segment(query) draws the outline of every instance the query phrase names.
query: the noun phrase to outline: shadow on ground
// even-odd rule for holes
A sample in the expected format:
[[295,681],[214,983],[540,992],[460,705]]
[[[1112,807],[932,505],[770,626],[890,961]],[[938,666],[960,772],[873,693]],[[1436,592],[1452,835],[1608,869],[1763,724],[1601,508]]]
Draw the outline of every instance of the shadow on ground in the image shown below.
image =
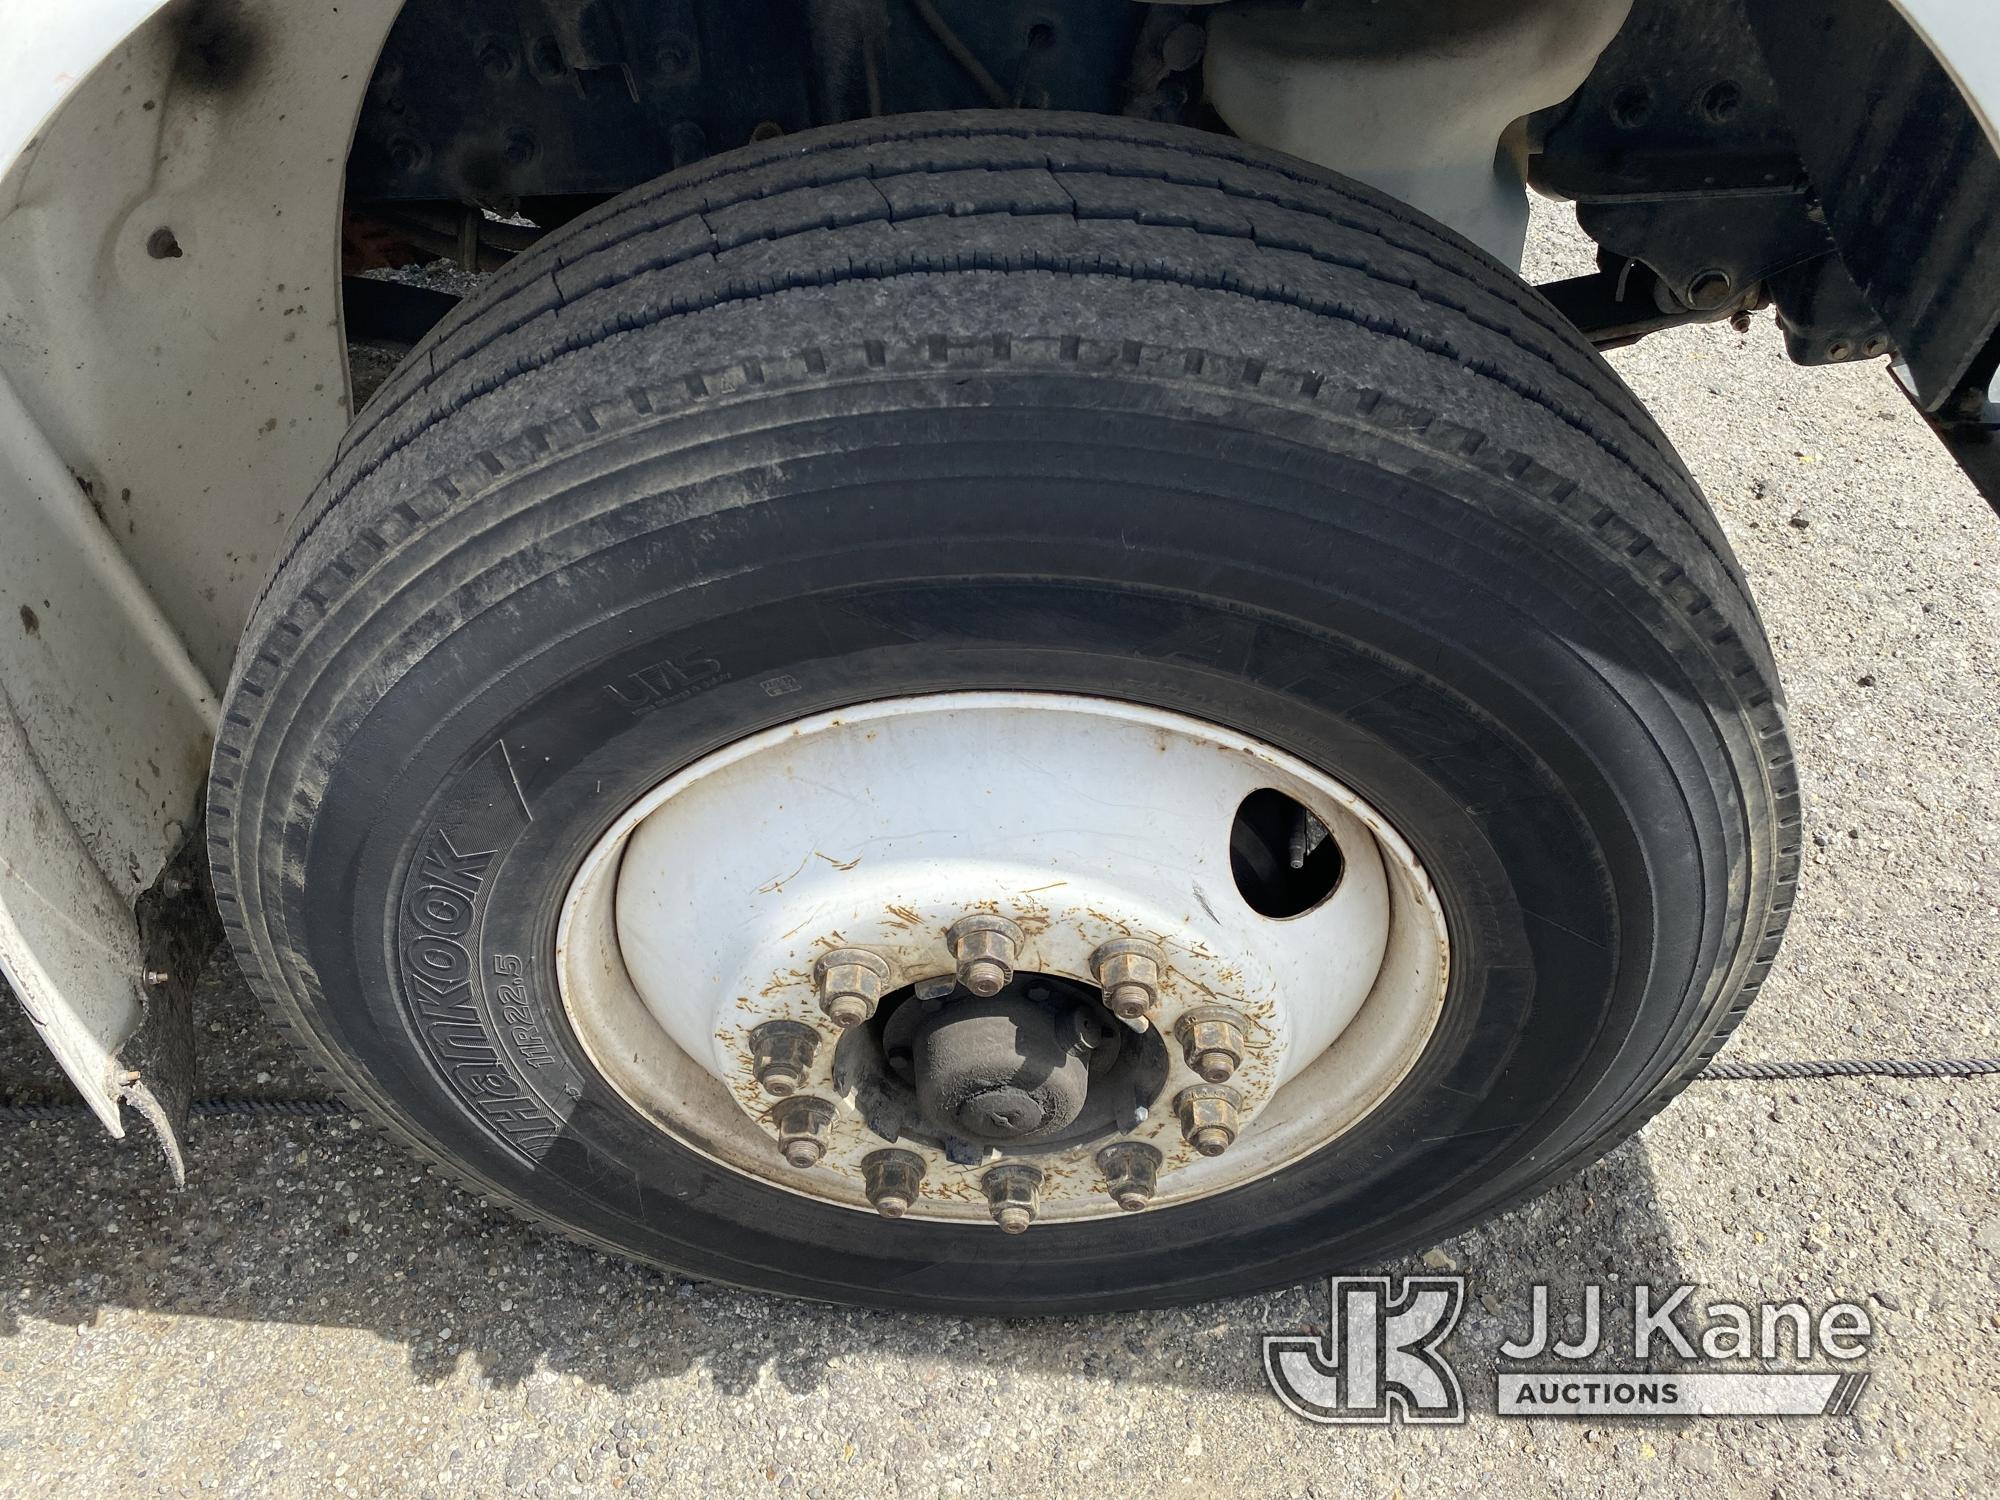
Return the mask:
[[[688,1279],[579,1246],[518,1222],[351,1119],[217,1119],[192,1123],[188,1191],[176,1193],[142,1129],[115,1143],[87,1119],[0,1126],[6,1205],[0,1216],[0,1359],[25,1320],[89,1327],[119,1308],[212,1319],[364,1329],[405,1350],[415,1378],[435,1384],[470,1366],[485,1381],[511,1386],[543,1368],[616,1392],[700,1368],[727,1395],[772,1378],[796,1393],[819,1389],[835,1359],[883,1354],[909,1359],[919,1380],[948,1381],[965,1372],[1077,1374],[1196,1390],[1259,1390],[1258,1334],[1324,1330],[1328,1296],[1324,1282],[1193,1307],[1106,1317],[1004,1322],[854,1310],[780,1299]],[[1452,1347],[1473,1407],[1492,1405],[1492,1350],[1527,1329],[1527,1287],[1549,1281],[1556,1307],[1574,1305],[1562,1289],[1615,1278],[1673,1285],[1684,1279],[1657,1207],[1645,1145],[1635,1140],[1552,1193],[1419,1258],[1377,1269],[1395,1273],[1463,1269],[1471,1294]],[[210,1067],[200,1091],[276,1096],[320,1093],[225,965],[202,987],[200,1021]],[[0,1101],[39,1102],[62,1096],[65,1087],[10,998],[0,995]]]

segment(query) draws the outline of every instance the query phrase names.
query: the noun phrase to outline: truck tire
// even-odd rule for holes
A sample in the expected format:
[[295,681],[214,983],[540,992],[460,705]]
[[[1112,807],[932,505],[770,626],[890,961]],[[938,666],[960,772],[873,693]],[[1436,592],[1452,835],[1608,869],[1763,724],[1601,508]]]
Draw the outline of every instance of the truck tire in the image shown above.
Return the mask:
[[[1155,1305],[1283,1285],[1432,1244],[1536,1192],[1630,1136],[1715,1055],[1774,960],[1797,874],[1800,806],[1773,663],[1741,574],[1693,481],[1620,379],[1532,289],[1446,230],[1355,183],[1220,137],[1114,119],[992,113],[862,122],[750,147],[611,201],[514,262],[415,353],[356,424],[253,613],[229,688],[208,803],[216,900],[249,982],[347,1099],[488,1196],[614,1251],[747,1287],[879,1306],[1014,1315]],[[905,1116],[903,1142],[929,1172],[908,1199],[786,1153],[893,1143],[847,1047],[913,1006],[967,1005],[905,967],[851,1033],[829,1020],[825,955],[850,929],[772,957],[778,1000],[811,1033],[831,1127],[736,1079],[708,1105],[701,1047],[591,1040],[577,958],[585,873],[620,880],[602,929],[634,945],[603,969],[671,1029],[706,1006],[741,905],[842,898],[939,832],[895,827],[900,795],[935,809],[958,777],[965,824],[947,833],[981,879],[983,836],[1041,850],[1040,812],[1109,829],[1143,884],[1153,829],[1168,848],[1208,788],[1129,771],[1140,729],[1175,769],[1212,754],[1218,787],[1260,764],[1292,791],[1245,799],[1175,928],[1125,934],[1161,950],[1159,993],[1288,964],[1337,968],[1312,913],[1381,860],[1389,915],[1355,942],[1394,945],[1434,921],[1433,981],[1363,975],[1418,1030],[1379,1087],[1304,1055],[1283,1083],[1258,1037],[1305,1046],[1319,981],[1221,997],[1245,1035],[1236,1083],[1286,1104],[1200,1140],[1174,1019],[1091,1032],[1095,975],[1049,957],[1033,1001],[1014,989],[1061,941],[1014,886],[980,909],[1017,922],[1009,1016],[1058,1002],[1091,1043],[1173,1076],[1065,1157],[1034,1155],[1013,1114],[981,1116],[998,1149]],[[782,781],[770,745],[870,768],[877,728],[911,756],[832,790]],[[1136,1130],[1155,1130],[1159,1181],[1130,1188],[1093,1151]],[[648,826],[665,827],[650,928],[632,905]],[[796,805],[895,835],[833,850]],[[970,971],[927,917],[911,937],[963,982]],[[797,850],[799,870],[738,887],[748,860]],[[1345,863],[1301,895],[1323,839]],[[1076,878],[1122,890],[1115,850]],[[996,1185],[994,1162],[1041,1166]]]

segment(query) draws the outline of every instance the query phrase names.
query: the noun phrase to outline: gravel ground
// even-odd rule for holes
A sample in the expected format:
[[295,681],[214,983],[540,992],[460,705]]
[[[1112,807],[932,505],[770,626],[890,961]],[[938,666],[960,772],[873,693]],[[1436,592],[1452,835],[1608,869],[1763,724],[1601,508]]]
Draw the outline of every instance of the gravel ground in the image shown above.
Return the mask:
[[[1392,1272],[1462,1268],[1474,1296],[1451,1346],[1474,1409],[1464,1429],[1318,1429],[1281,1411],[1258,1370],[1258,1335],[1324,1325],[1324,1284],[1185,1310],[1037,1324],[889,1316],[772,1300],[635,1267],[521,1227],[349,1121],[198,1121],[189,1153],[194,1191],[174,1194],[146,1142],[110,1143],[83,1121],[0,1128],[0,1174],[13,1196],[0,1231],[0,1492],[311,1494],[1047,1493],[1492,1494],[1988,1494],[2000,1492],[2000,1080],[1698,1085],[1634,1140],[1560,1190]],[[1749,334],[1684,329],[1615,356],[1705,484],[1758,589],[1786,676],[1815,829],[1789,947],[1728,1058],[1992,1055],[2000,909],[1993,729],[2000,716],[2000,526],[1875,367],[1797,372],[1763,322]],[[1588,1422],[1494,1417],[1491,1350],[1525,1325],[1526,1287],[1536,1281],[1701,1282],[1714,1297],[1864,1300],[1877,1318],[1872,1384],[1853,1415],[1825,1420]],[[200,995],[207,1090],[283,1094],[315,1091],[224,967]],[[48,1099],[63,1085],[10,1006],[0,1007],[0,1099]],[[1547,278],[1588,257],[1560,213],[1541,211],[1529,273]]]

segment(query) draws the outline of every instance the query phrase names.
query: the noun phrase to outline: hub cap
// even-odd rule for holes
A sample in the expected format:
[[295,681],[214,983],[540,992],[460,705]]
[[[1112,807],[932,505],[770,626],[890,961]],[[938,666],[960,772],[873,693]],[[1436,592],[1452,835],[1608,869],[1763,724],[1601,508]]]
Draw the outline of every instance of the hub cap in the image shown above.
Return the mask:
[[586,858],[564,905],[557,960],[564,1001],[579,1038],[608,1082],[662,1130],[724,1165],[790,1191],[903,1222],[998,1222],[1008,1230],[1192,1201],[1266,1175],[1337,1138],[1406,1074],[1436,1023],[1449,966],[1443,918],[1428,880],[1407,844],[1353,791],[1295,758],[1203,721],[1117,701],[1059,695],[982,693],[884,699],[747,737],[676,773],[626,812]]

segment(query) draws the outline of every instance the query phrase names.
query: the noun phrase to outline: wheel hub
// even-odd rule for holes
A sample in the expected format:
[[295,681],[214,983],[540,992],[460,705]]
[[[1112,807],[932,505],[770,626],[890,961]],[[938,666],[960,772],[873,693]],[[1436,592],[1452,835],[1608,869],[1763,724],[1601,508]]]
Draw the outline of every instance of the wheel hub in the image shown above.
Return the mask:
[[960,1134],[982,1141],[1026,1143],[1070,1125],[1082,1111],[1089,1082],[1089,1058],[1103,1031],[1076,1008],[1035,1001],[1012,988],[990,997],[971,996],[938,1006],[916,1029],[912,1059],[916,1093],[925,1116],[940,1134]]
[[[1402,1077],[1434,1024],[1447,965],[1442,919],[1415,856],[1358,796],[1296,759],[1198,720],[1106,700],[1027,694],[954,694],[864,705],[757,735],[686,768],[625,813],[586,860],[565,907],[557,961],[577,1035],[612,1085],[662,1128],[735,1169],[814,1198],[915,1221],[991,1218],[1007,1230],[1198,1198],[1263,1176],[1346,1130]],[[1255,807],[1281,866],[1285,839],[1323,866],[1333,843],[1339,877],[1312,903],[1279,919],[1261,910],[1272,873],[1243,858],[1244,809]],[[1270,821],[1271,797],[1298,811],[1293,824]]]

